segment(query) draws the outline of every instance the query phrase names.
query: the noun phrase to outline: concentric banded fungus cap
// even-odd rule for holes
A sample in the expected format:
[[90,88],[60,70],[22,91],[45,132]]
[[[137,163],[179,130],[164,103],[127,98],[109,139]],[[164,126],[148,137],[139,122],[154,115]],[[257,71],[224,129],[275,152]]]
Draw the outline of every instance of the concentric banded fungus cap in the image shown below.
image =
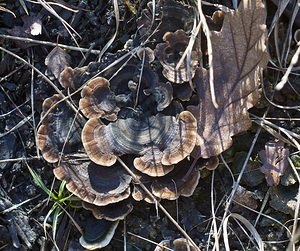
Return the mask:
[[[157,44],[155,51],[155,55],[159,60],[163,67],[163,71],[162,72],[164,76],[170,81],[174,83],[181,83],[189,81],[189,75],[187,67],[187,62],[186,58],[177,70],[176,67],[189,42],[189,38],[183,30],[178,30],[174,33],[170,32],[166,32],[163,37],[164,43]],[[198,40],[196,40],[193,49],[191,53],[190,68],[190,74],[191,80],[194,76],[201,54],[198,44]]]
[[163,199],[174,200],[178,198],[179,196],[183,196],[188,197],[192,195],[194,191],[198,184],[200,177],[200,173],[197,167],[194,167],[191,171],[189,170],[191,163],[185,160],[176,165],[176,167],[173,171],[162,177],[155,178],[153,182],[151,187],[152,189],[152,193],[157,197]]
[[180,238],[173,241],[173,245],[171,245],[171,241],[169,240],[164,240],[159,243],[160,246],[157,246],[154,251],[165,251],[170,250],[162,247],[172,248],[172,250],[177,251],[196,251],[196,248],[187,242],[186,239],[182,238]]
[[70,67],[65,68],[63,72],[62,72],[60,76],[59,81],[62,87],[66,89],[77,90],[84,84],[92,78],[99,70],[100,64],[97,62],[90,62],[87,66],[81,67],[77,67],[73,69]]
[[66,179],[67,183],[67,189],[86,202],[99,206],[104,206],[121,201],[129,197],[130,193],[130,189],[129,185],[131,181],[131,176],[126,173],[122,166],[117,164],[111,167],[107,167],[99,166],[90,161],[70,160],[66,161],[61,161],[57,168],[54,169],[55,176],[60,180]]
[[133,207],[129,200],[128,199],[117,203],[111,204],[104,206],[103,207],[88,203],[84,201],[81,203],[84,209],[92,211],[93,215],[96,219],[104,219],[112,221],[121,220],[122,220],[132,211]]
[[69,89],[76,90],[80,87],[80,85],[83,83],[79,83],[78,79],[80,75],[86,72],[88,68],[86,65],[85,67],[77,68],[73,69],[70,67],[65,68],[60,75],[59,81],[62,87],[63,87],[66,89],[71,88]]
[[80,237],[79,241],[82,246],[86,249],[89,250],[93,250],[102,248],[108,245],[113,237],[116,229],[118,225],[119,221],[113,221],[101,220],[91,219],[86,222],[85,231],[84,235]]
[[82,98],[80,100],[79,105],[81,110],[86,117],[91,118],[97,118],[102,117],[112,121],[116,120],[118,111],[120,110],[116,105],[115,94],[111,92],[109,83],[107,79],[100,77],[98,77],[88,82],[87,86],[83,88],[81,94]]
[[108,125],[103,125],[96,119],[90,119],[85,125],[82,132],[82,141],[85,149],[91,160],[99,165],[110,166],[116,162],[117,156],[124,154],[133,154],[141,156],[134,160],[134,166],[140,171],[151,176],[162,176],[174,169],[172,165],[177,163],[189,155],[195,146],[196,138],[196,131],[197,127],[196,120],[190,112],[184,111],[179,114],[178,119],[174,116],[165,115],[160,113],[154,116],[142,116],[135,118],[119,119],[115,122],[112,122]]
[[75,115],[74,111],[69,108],[65,102],[57,103],[62,100],[59,95],[56,94],[49,98],[45,99],[43,103],[42,124],[39,128],[37,134],[37,144],[42,153],[45,160],[51,163],[57,162],[62,151],[65,154],[69,153],[78,152],[82,148],[81,139],[81,131],[84,124],[77,116],[74,122]]

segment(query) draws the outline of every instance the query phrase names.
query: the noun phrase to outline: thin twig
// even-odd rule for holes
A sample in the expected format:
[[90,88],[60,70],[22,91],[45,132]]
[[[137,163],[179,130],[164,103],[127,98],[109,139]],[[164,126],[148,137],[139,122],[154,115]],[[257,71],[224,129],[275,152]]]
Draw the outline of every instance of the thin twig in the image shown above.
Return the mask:
[[74,51],[78,51],[85,52],[85,53],[89,52],[92,54],[99,55],[101,51],[92,49],[92,50],[86,48],[70,46],[69,45],[59,44],[51,42],[38,40],[29,38],[26,38],[8,35],[0,34],[0,38],[9,39],[13,40],[26,42],[28,43],[37,44],[54,47],[58,47]]

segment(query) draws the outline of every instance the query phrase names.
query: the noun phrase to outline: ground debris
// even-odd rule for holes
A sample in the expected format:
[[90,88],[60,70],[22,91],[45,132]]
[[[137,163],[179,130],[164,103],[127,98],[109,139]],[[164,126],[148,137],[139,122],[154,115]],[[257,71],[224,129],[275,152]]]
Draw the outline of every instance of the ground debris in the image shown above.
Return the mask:
[[[20,208],[15,209],[6,213],[2,214],[3,211],[13,206],[7,194],[4,189],[0,185],[0,212],[1,218],[0,222],[4,221],[6,225],[5,227],[8,229],[12,243],[15,248],[19,248],[22,246],[19,237],[23,241],[28,248],[31,248],[35,241],[37,237],[37,233],[32,229],[29,223],[29,218],[24,211]],[[0,237],[0,241],[2,241],[2,237]]]
[[266,180],[269,186],[276,186],[280,183],[280,178],[284,173],[288,165],[288,161],[289,151],[288,149],[284,148],[284,143],[280,141],[268,141],[265,146],[265,150],[260,151],[259,155],[261,160],[263,163],[263,165],[260,170],[266,175]]

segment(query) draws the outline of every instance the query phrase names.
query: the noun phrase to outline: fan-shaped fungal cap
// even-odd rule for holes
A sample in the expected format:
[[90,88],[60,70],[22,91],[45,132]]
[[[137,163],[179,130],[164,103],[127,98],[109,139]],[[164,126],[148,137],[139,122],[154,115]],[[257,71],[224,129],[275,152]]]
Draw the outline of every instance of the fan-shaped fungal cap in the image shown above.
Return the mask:
[[55,176],[60,180],[66,179],[68,190],[87,202],[99,206],[104,206],[121,201],[129,197],[130,193],[130,189],[129,185],[131,181],[131,176],[127,174],[121,166],[117,165],[108,168],[106,167],[96,165],[90,161],[69,160],[67,161],[61,161],[57,168],[54,169]]
[[154,251],[165,251],[170,250],[163,247],[171,248],[175,251],[196,251],[196,248],[187,242],[186,239],[182,238],[178,238],[180,239],[176,239],[173,241],[173,245],[172,246],[170,240],[164,240],[159,243],[159,246],[156,247]]
[[109,120],[114,120],[117,118],[117,114],[120,109],[116,106],[115,95],[111,92],[108,80],[102,77],[98,77],[90,81],[86,87],[84,87],[81,93],[82,98],[80,100],[79,105],[81,110],[86,117],[91,118],[96,118],[103,117]]
[[195,41],[195,44],[191,53],[190,67],[190,71],[188,71],[187,64],[187,60],[186,58],[177,70],[176,67],[189,42],[189,38],[183,30],[178,30],[174,33],[170,32],[166,32],[162,39],[166,42],[165,43],[161,43],[157,45],[155,51],[155,55],[159,60],[163,67],[163,75],[170,81],[174,83],[181,83],[189,81],[189,72],[191,79],[194,77],[195,73],[201,53],[198,44],[198,40]]
[[192,164],[185,160],[176,165],[176,167],[173,171],[162,177],[155,178],[151,186],[153,194],[157,197],[163,199],[174,200],[178,198],[179,196],[183,196],[188,197],[192,195],[199,181],[200,176],[200,172],[198,170],[196,166],[192,170],[188,170]]
[[60,85],[66,89],[68,89],[69,88],[73,90],[77,90],[80,86],[82,83],[81,84],[79,80],[78,82],[78,77],[82,74],[86,72],[88,69],[88,67],[86,65],[85,67],[77,68],[73,69],[70,67],[65,68],[60,75],[59,79]]
[[143,116],[137,119],[132,118],[124,119],[120,119],[107,125],[103,125],[96,119],[90,119],[83,128],[82,135],[82,141],[85,149],[91,160],[100,165],[110,166],[114,164],[116,160],[116,156],[124,154],[134,154],[142,156],[135,159],[134,164],[137,169],[151,176],[162,176],[169,172],[173,169],[172,165],[177,163],[189,155],[195,146],[196,138],[196,131],[197,127],[196,120],[190,112],[184,111],[179,114],[178,120],[173,116],[167,116],[163,114],[158,114],[155,116]]
[[152,49],[148,47],[144,47],[146,48],[141,48],[137,51],[137,55],[140,60],[141,60],[142,62],[144,57],[144,61],[148,63],[152,63],[154,61],[155,57],[154,53]]
[[84,209],[92,211],[93,215],[96,219],[103,219],[112,221],[121,220],[123,219],[132,211],[133,207],[129,200],[124,200],[122,201],[117,203],[111,204],[104,206],[97,206],[93,204],[88,203],[84,201],[81,203]]
[[297,29],[294,34],[294,39],[297,44],[300,40],[300,29]]
[[70,153],[78,150],[82,147],[81,142],[81,129],[84,123],[77,116],[74,122],[75,113],[63,102],[58,102],[61,100],[60,96],[56,94],[51,97],[46,99],[43,103],[42,124],[39,128],[37,134],[37,144],[42,153],[45,160],[51,163],[57,162],[61,153]]
[[113,237],[116,229],[118,225],[119,221],[117,221],[97,220],[93,219],[93,221],[88,222],[88,227],[87,225],[85,233],[84,235],[80,237],[79,241],[82,246],[88,250],[93,250],[102,248],[108,245]]
[[[148,203],[154,203],[156,202],[151,199],[151,198],[139,185],[135,184],[134,187],[132,194],[133,199],[137,201],[145,200]],[[147,190],[151,191],[151,183],[146,183],[148,184],[143,184],[149,189]]]

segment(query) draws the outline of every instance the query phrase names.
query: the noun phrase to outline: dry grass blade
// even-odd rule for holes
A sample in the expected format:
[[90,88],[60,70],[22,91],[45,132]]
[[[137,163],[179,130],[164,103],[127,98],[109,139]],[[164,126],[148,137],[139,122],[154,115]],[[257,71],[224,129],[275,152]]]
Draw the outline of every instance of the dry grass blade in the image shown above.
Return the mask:
[[275,90],[279,91],[280,90],[282,89],[287,82],[290,74],[294,66],[295,65],[296,65],[299,59],[300,51],[300,42],[298,42],[297,45],[298,47],[296,51],[293,56],[289,66],[286,71],[280,82],[275,86]]
[[[260,134],[261,130],[261,128],[259,128],[256,133],[251,146],[249,150],[247,155],[240,172],[238,177],[236,181],[233,186],[232,192],[231,192],[230,196],[227,201],[226,204],[225,208],[221,225],[218,232],[220,234],[222,230],[222,227],[229,211],[229,208],[233,200],[235,194],[237,190],[246,167],[251,155],[258,138]],[[216,246],[215,245],[213,250],[215,250]]]
[[4,214],[16,209],[21,206],[39,197],[41,194],[39,194],[35,196],[26,200],[21,202],[21,203],[14,205],[13,206],[2,211],[0,211],[1,214]]
[[114,11],[115,15],[116,23],[116,30],[113,36],[107,43],[103,48],[100,53],[98,60],[100,62],[102,57],[107,50],[111,45],[115,39],[118,33],[120,19],[119,12],[118,2],[117,0],[113,0]]
[[[67,100],[70,97],[66,97],[58,88],[52,81],[48,78],[39,70],[31,64],[29,63],[25,60],[14,53],[0,46],[0,50],[1,50],[11,55],[21,61],[27,65],[35,71],[41,76],[45,79],[45,81],[49,83],[55,90],[55,91],[63,97],[62,101],[66,100],[67,103],[73,111],[77,112],[77,110],[73,105],[72,103]],[[81,115],[80,113],[79,115],[84,119]]]
[[11,11],[1,6],[0,7],[0,11],[2,11],[7,12],[11,14],[16,18],[16,15]]
[[[34,106],[34,71],[35,70],[31,69],[31,109],[32,117],[33,127],[34,137],[34,141],[35,143],[37,156],[40,157],[39,148],[38,150],[37,141],[37,131],[35,119],[34,114],[35,111]],[[32,63],[34,63],[33,54],[32,52]]]
[[[289,245],[287,249],[288,251],[293,249],[294,251],[295,249],[295,244],[299,238],[299,234],[297,232],[297,227],[299,211],[300,201],[300,178],[298,172],[290,158],[288,158],[288,161],[293,170],[294,173],[298,181],[298,192],[296,197],[297,201],[295,208],[294,219],[293,227],[292,232],[291,239]],[[299,230],[298,231],[299,233]]]
[[143,237],[130,232],[126,232],[129,234],[133,236],[148,242],[160,247],[164,249],[162,250],[166,250],[173,251],[173,249],[171,249],[165,246],[160,245],[160,244],[148,239]]
[[202,8],[202,4],[201,0],[198,0],[198,4],[197,5],[200,17],[200,20],[202,24],[203,30],[205,34],[207,41],[207,51],[208,55],[209,73],[209,83],[211,95],[212,102],[215,108],[218,109],[219,106],[218,105],[216,99],[214,84],[214,80],[213,61],[213,51],[211,37],[211,33],[206,22],[206,19],[203,13]]
[[27,15],[29,15],[29,12],[28,11],[25,3],[24,0],[19,0],[20,3]]
[[[50,2],[46,2],[50,5],[55,5],[70,11],[75,12],[75,13],[79,11],[80,10],[74,9],[76,8],[75,6],[71,6],[67,3],[66,2],[57,0],[57,2]],[[36,3],[37,3],[37,1],[27,0],[26,0],[27,2]],[[57,3],[60,2],[62,3]],[[69,5],[70,7],[67,6]]]
[[141,85],[142,78],[143,76],[143,72],[145,61],[145,50],[144,48],[142,58],[141,67],[139,75],[139,80],[136,93],[136,97],[134,103],[134,109],[135,109],[138,103],[138,99]]
[[[291,43],[293,35],[292,34],[293,30],[293,26],[300,6],[300,4],[299,0],[297,4],[296,1],[294,5],[295,7],[293,9],[293,13],[291,17],[290,18],[289,24],[285,41],[284,40],[283,48],[286,49],[284,65],[286,65],[290,51]],[[282,50],[282,59],[284,56],[284,52],[285,50]],[[287,43],[287,47],[286,45]]]
[[98,50],[92,50],[85,48],[80,48],[72,46],[56,43],[45,41],[38,40],[29,38],[26,38],[14,36],[8,35],[0,34],[0,38],[9,39],[13,40],[26,42],[36,44],[47,45],[45,46],[59,47],[65,49],[76,51],[87,52],[91,52],[89,53],[97,55],[102,51]]
[[272,23],[269,29],[268,36],[268,38],[271,34],[276,24],[278,24],[279,20],[279,19],[283,13],[287,6],[290,1],[291,0],[282,0],[278,6],[277,12],[275,14],[273,18]]
[[0,134],[0,138],[1,138],[7,135],[20,128],[21,127],[32,118],[32,115],[30,115],[28,116],[22,120],[16,125],[13,127],[8,131],[4,133],[2,133]]
[[63,25],[68,32],[71,36],[76,45],[77,45],[79,49],[80,47],[77,41],[70,30],[72,30],[81,40],[81,37],[72,26],[67,23],[64,19],[60,17],[57,13],[51,6],[51,5],[44,0],[38,0],[39,3],[47,10],[53,15],[60,20]]
[[[0,88],[10,101],[13,105],[15,108],[23,118],[25,121],[28,117],[29,116],[25,116],[23,113],[18,107],[10,96],[5,90],[1,84],[0,87]],[[32,125],[29,120],[27,120],[31,127],[32,127]]]
[[0,114],[0,118],[3,118],[10,115],[11,114],[15,111],[19,109],[25,105],[25,104],[29,102],[27,101],[24,102],[24,103],[18,106],[6,113],[2,114]]
[[212,222],[214,234],[215,240],[215,246],[217,251],[219,251],[219,239],[217,226],[215,210],[214,205],[214,171],[212,171],[212,175],[211,188],[211,195],[210,193],[211,200],[211,204],[212,220],[214,222]]
[[186,56],[187,58],[186,62],[187,66],[187,69],[189,81],[190,86],[193,91],[194,91],[194,87],[191,80],[192,79],[191,74],[191,52],[195,42],[197,36],[200,30],[202,22],[199,22],[196,27],[196,15],[194,18],[194,24],[188,45],[185,50],[183,54],[177,64],[175,68],[177,71],[182,64]]
[[75,115],[71,125],[66,136],[66,138],[61,150],[60,155],[59,153],[59,158],[58,165],[60,164],[62,156],[63,156],[64,150],[67,143],[69,139],[73,127],[79,112],[79,109],[78,111]]
[[300,151],[300,144],[293,138],[300,139],[300,135],[289,130],[276,125],[262,118],[260,118],[254,115],[251,116],[253,116],[261,121],[261,122],[274,128],[281,131],[283,133],[292,141],[299,151]]
[[234,213],[232,213],[225,218],[223,226],[223,236],[226,250],[229,251],[230,251],[229,241],[228,238],[228,234],[227,230],[229,218],[232,217],[243,223],[246,227],[251,233],[254,237],[259,247],[259,250],[262,251],[264,250],[264,247],[263,242],[259,234],[252,224],[245,218],[242,216],[238,214]]
[[22,161],[26,161],[39,160],[42,158],[40,157],[31,157],[29,158],[22,158],[8,159],[0,160],[0,163],[17,162]]

